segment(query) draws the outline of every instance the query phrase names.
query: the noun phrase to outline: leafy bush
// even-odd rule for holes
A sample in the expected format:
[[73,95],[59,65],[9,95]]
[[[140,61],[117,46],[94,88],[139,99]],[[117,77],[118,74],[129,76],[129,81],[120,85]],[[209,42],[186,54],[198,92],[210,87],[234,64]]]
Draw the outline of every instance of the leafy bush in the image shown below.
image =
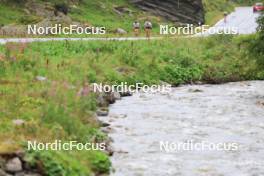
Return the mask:
[[31,167],[36,167],[34,168],[43,167],[45,167],[40,169],[43,170],[45,175],[50,176],[86,176],[90,175],[90,171],[80,163],[80,161],[70,154],[65,152],[49,151],[28,151],[26,158],[27,162],[30,163]]
[[111,163],[108,158],[105,154],[101,153],[97,152],[99,153],[96,153],[92,160],[92,167],[98,174],[109,173],[110,171]]
[[259,25],[258,28],[258,32],[254,39],[251,42],[250,40],[249,50],[250,54],[254,57],[255,57],[258,62],[262,68],[264,65],[264,14],[262,13],[258,19],[257,21]]
[[167,82],[174,84],[172,85],[177,85],[185,83],[187,83],[200,80],[202,76],[202,72],[200,68],[196,67],[186,68],[179,66],[172,65],[170,66],[166,66],[164,69],[163,76],[163,80]]

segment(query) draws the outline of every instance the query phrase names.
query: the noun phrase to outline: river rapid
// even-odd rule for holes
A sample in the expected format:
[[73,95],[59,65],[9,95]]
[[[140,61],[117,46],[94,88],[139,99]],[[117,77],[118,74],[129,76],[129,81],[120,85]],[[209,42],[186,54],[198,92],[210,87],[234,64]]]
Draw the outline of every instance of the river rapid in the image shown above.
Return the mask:
[[[175,88],[169,93],[138,93],[130,97],[126,97],[116,103],[110,107],[110,114],[106,117],[100,117],[100,120],[110,124],[110,126],[105,128],[113,140],[112,147],[115,153],[111,158],[113,166],[112,176],[264,176],[264,81],[252,81],[250,82],[244,82],[230,83],[219,85],[187,85]],[[234,148],[229,148],[222,150],[211,148],[186,150],[182,148],[175,149],[175,145],[190,143],[195,144],[233,144],[238,145]],[[166,150],[162,147],[161,142],[167,142],[171,147]]]

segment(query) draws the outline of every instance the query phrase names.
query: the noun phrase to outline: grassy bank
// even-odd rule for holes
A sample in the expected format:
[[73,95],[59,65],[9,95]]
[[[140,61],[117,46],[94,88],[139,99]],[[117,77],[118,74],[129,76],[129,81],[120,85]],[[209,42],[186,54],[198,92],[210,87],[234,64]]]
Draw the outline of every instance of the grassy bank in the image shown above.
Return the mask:
[[[155,84],[164,81],[176,85],[200,81],[208,83],[220,83],[224,82],[254,79],[264,79],[264,72],[258,69],[254,59],[248,57],[243,42],[252,36],[239,37],[225,36],[216,36],[205,38],[185,38],[151,41],[126,41],[120,42],[114,41],[66,42],[53,42],[22,44],[10,43],[4,46],[0,46],[0,139],[0,153],[8,153],[24,149],[26,140],[36,140],[42,142],[51,142],[57,139],[64,141],[76,140],[82,143],[88,142],[101,142],[107,137],[98,130],[99,126],[93,114],[97,107],[96,96],[92,93],[86,96],[78,96],[79,91],[85,82],[93,82],[115,84],[122,82],[134,83],[141,82],[148,84]],[[92,173],[109,173],[110,162],[107,155],[97,151],[72,151],[54,152],[49,151],[45,152],[27,152],[28,161],[34,165],[41,160],[46,174],[51,176],[60,175],[88,175]],[[24,124],[18,126],[13,123],[18,119],[24,120]],[[41,82],[35,78],[41,76],[47,80]]]

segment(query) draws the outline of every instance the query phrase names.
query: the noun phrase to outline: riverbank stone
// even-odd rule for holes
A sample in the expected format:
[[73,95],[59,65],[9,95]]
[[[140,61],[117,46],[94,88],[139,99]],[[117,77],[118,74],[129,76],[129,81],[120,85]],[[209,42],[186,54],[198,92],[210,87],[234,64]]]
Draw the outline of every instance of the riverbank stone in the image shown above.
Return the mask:
[[99,108],[96,112],[97,116],[108,116],[109,110],[105,108],[101,108],[100,110]]
[[14,173],[22,171],[22,163],[21,161],[18,157],[14,157],[16,158],[9,159],[6,164],[5,169],[7,172]]

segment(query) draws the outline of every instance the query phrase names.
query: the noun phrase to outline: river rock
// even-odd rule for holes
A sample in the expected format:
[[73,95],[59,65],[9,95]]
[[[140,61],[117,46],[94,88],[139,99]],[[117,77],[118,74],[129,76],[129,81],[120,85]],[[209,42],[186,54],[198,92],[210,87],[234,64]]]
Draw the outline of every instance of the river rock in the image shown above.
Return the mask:
[[108,123],[100,121],[100,126],[103,127],[109,127],[111,125]]
[[204,90],[197,89],[190,89],[187,91],[194,93],[204,92],[202,91]]
[[17,157],[14,158],[9,160],[8,160],[6,164],[6,171],[12,173],[18,172],[22,171],[22,164],[21,160]]
[[97,95],[97,99],[96,100],[99,107],[107,107],[109,104],[105,98],[104,93],[100,93]]
[[113,92],[113,95],[116,100],[121,100],[121,96],[119,92]]
[[106,151],[106,153],[110,156],[112,156],[114,154],[114,150],[112,146],[110,145],[108,145]]
[[121,97],[133,96],[132,95],[132,93],[127,91],[128,92],[122,92],[120,93]]
[[102,132],[107,133],[112,133],[116,131],[112,128],[108,126],[109,127],[103,127],[101,130]]
[[106,109],[98,109],[96,112],[97,116],[108,116],[109,111]]
[[105,96],[106,101],[110,104],[114,104],[116,100],[115,93],[113,92],[109,93],[106,93]]

